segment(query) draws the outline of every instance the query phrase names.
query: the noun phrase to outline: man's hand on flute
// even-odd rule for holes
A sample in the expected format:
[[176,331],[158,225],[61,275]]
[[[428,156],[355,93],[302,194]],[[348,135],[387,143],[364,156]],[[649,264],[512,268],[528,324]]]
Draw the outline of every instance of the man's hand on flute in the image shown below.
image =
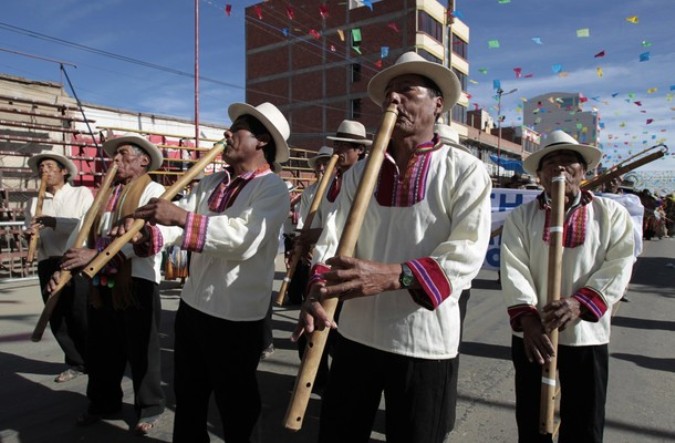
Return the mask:
[[543,321],[546,331],[549,332],[557,328],[561,331],[565,329],[567,325],[576,320],[581,314],[581,304],[576,298],[570,297],[563,297],[560,299],[552,302],[543,307]]
[[61,263],[61,269],[71,271],[76,271],[83,268],[93,260],[98,253],[96,249],[82,248],[71,248],[63,255]]
[[523,332],[524,349],[528,361],[532,362],[536,362],[541,365],[551,360],[555,353],[553,346],[545,331],[544,326],[539,316],[534,314],[523,315],[520,321]]
[[48,282],[45,289],[47,294],[51,294],[55,291],[59,284],[61,276],[61,271],[58,271],[58,270],[53,273]]
[[323,330],[327,328],[337,329],[337,325],[333,320],[328,317],[320,302],[321,300],[321,291],[324,285],[324,282],[315,282],[310,288],[309,293],[302,305],[301,310],[296,328],[291,337],[292,342],[296,342],[304,334],[310,334],[316,330]]
[[147,204],[137,209],[134,213],[133,217],[137,219],[143,219],[153,224],[160,224],[166,226],[178,226],[184,229],[188,213],[189,212],[164,199],[151,198]]
[[320,291],[323,298],[337,297],[341,300],[348,300],[353,298],[376,295],[386,291],[400,289],[399,277],[402,269],[400,264],[389,264],[341,256],[328,259],[326,263],[331,267],[331,271],[324,273],[321,277],[326,280],[326,286]]

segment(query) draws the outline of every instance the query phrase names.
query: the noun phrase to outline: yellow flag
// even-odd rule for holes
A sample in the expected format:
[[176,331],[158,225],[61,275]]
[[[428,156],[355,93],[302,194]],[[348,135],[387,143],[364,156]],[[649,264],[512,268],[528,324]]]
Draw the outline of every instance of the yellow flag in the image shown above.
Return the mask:
[[635,16],[630,16],[626,18],[626,21],[636,24],[639,23],[639,19],[637,15],[633,15]]
[[337,29],[337,31],[341,41],[343,42],[345,41],[344,38],[344,33],[342,29]]
[[653,88],[649,88],[647,91],[648,94],[651,94],[657,92],[658,89],[655,87]]
[[597,67],[596,70],[597,76],[601,78],[603,77],[604,73],[602,68],[601,67]]

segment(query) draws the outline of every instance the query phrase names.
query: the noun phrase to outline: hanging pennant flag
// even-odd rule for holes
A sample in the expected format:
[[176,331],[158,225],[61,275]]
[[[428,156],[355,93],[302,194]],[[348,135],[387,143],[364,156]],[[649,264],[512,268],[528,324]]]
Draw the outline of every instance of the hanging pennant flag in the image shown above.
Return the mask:
[[498,3],[501,4],[507,4],[511,2],[511,0],[498,0]]
[[638,24],[639,23],[639,19],[637,15],[632,16],[626,17],[626,21],[634,24]]
[[567,78],[569,75],[569,73],[567,72],[561,72],[557,75],[562,78]]
[[650,52],[646,52],[639,55],[639,60],[640,62],[649,61],[650,59]]
[[351,34],[352,32],[352,42],[356,45],[360,44],[362,40],[362,37],[360,28],[353,28]]
[[362,2],[365,6],[369,8],[372,13],[373,10],[373,5],[371,0],[362,0]]
[[335,46],[331,44],[330,47],[330,51],[332,52],[336,52],[336,48]]
[[469,79],[469,82],[472,84],[479,84],[479,82],[472,79]]
[[603,69],[601,67],[597,67],[596,69],[596,73],[599,78],[602,78],[604,75]]
[[225,8],[225,12],[227,16],[231,16],[232,6],[231,4],[226,4]]
[[586,38],[590,36],[590,32],[589,28],[581,28],[583,29],[578,29],[576,32],[577,37],[580,38]]
[[486,68],[479,68],[478,71],[483,74],[487,74],[488,73],[488,69]]
[[614,98],[619,94],[617,93],[613,93],[610,95]]
[[533,36],[532,41],[535,43],[539,45],[542,45],[543,43],[542,39],[539,37],[534,37]]
[[500,80],[496,79],[494,80],[493,81],[493,89],[496,91],[500,89],[501,88],[501,84]]
[[516,78],[521,78],[522,73],[522,69],[518,67],[517,68],[513,68],[513,70],[515,74]]
[[675,84],[671,85],[670,84],[669,90],[671,91],[675,91]]
[[341,29],[337,29],[337,32],[341,41],[343,42],[345,41],[344,34],[343,30]]
[[638,106],[642,106],[642,105],[641,101],[635,101],[634,104],[636,104]]
[[588,98],[583,95],[584,94],[579,93],[579,99],[580,103],[584,103],[588,101]]
[[309,35],[316,40],[319,40],[321,36],[321,35],[318,31],[314,29],[310,29],[309,31]]
[[599,52],[594,55],[595,58],[600,58],[605,56],[605,50],[603,50]]
[[524,78],[533,78],[534,76],[534,74],[533,73],[529,73],[529,74],[524,75]]
[[353,44],[352,49],[360,55],[362,55],[362,53],[360,49],[360,46],[354,45]]
[[647,48],[652,46],[652,43],[648,41],[642,41],[641,44],[643,47]]
[[254,10],[259,20],[262,20],[263,16],[262,15],[262,7],[259,5],[255,5],[254,8]]
[[652,88],[647,89],[647,93],[649,94],[656,93],[658,89],[659,88],[654,87]]
[[500,45],[499,40],[495,40],[489,40],[488,43],[488,47],[491,49],[495,49],[500,47]]
[[326,19],[328,16],[328,6],[325,4],[321,4],[323,5],[319,5],[319,10],[320,16],[324,19]]
[[454,10],[453,15],[457,18],[461,20],[465,20],[464,19],[463,13],[459,10],[455,9],[455,12]]
[[383,65],[383,63],[382,59],[378,59],[375,63],[374,61],[375,68],[376,67],[379,69],[381,69]]
[[391,29],[395,32],[400,32],[400,31],[397,24],[395,22],[391,22],[389,23],[388,23],[387,27]]
[[282,33],[285,37],[287,37],[289,36],[289,29],[286,27],[281,29]]
[[292,6],[288,6],[286,11],[287,13],[287,17],[290,19],[288,20],[293,20],[295,14],[294,9]]
[[389,51],[389,47],[387,46],[382,46],[381,49],[381,58],[383,59],[388,57]]
[[646,124],[648,125],[652,123],[653,121],[654,120],[650,118],[646,120]]
[[563,68],[561,64],[555,64],[553,65],[552,66],[552,72],[555,73],[561,73]]

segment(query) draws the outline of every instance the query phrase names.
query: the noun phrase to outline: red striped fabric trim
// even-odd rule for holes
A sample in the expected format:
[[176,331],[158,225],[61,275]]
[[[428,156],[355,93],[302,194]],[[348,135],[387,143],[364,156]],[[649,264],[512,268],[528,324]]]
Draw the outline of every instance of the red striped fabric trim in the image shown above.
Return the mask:
[[145,243],[134,244],[133,248],[135,254],[139,257],[149,257],[157,254],[161,252],[164,245],[164,240],[160,230],[157,226],[148,224],[146,224],[144,228],[149,239]]
[[[569,213],[565,218],[563,224],[563,246],[566,248],[574,248],[584,244],[586,232],[586,226],[588,215],[588,210],[587,205],[592,201],[593,197],[591,193],[587,191],[582,191],[580,204]],[[543,193],[538,198],[541,209],[545,210],[545,224],[542,239],[547,245],[550,241],[550,225],[551,209],[550,204],[546,201]]]
[[580,289],[572,296],[580,302],[584,309],[582,309],[581,318],[586,321],[593,322],[597,322],[604,315],[607,310],[607,306],[601,295],[593,289],[588,287],[585,287]]
[[513,331],[518,332],[522,332],[522,327],[520,321],[523,315],[535,315],[539,318],[539,313],[536,307],[530,305],[524,304],[516,305],[507,308],[508,313],[510,318],[510,324]]
[[416,280],[420,285],[422,289],[409,290],[414,301],[427,309],[434,310],[446,299],[452,294],[452,288],[446,274],[437,261],[429,257],[425,257],[408,261],[406,263],[410,268]]
[[190,212],[187,216],[184,231],[184,236],[181,248],[189,251],[202,252],[205,244],[207,229],[208,231],[209,217],[207,216]]

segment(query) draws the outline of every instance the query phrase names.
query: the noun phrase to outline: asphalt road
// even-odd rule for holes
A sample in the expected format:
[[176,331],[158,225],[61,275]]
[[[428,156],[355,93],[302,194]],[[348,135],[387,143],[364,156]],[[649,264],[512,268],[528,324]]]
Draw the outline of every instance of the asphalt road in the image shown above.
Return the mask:
[[[128,430],[134,426],[132,391],[130,380],[123,381],[125,407],[120,418],[104,421],[87,428],[75,427],[75,419],[86,407],[86,376],[63,384],[54,384],[53,377],[64,369],[61,353],[49,330],[40,343],[31,343],[30,336],[42,307],[36,282],[8,282],[0,285],[0,443],[81,442],[103,443],[140,440],[162,442],[171,442],[174,401],[172,390],[173,321],[180,291],[177,282],[163,282],[162,287],[163,318],[162,322],[163,370],[168,409],[157,428],[147,437],[137,437]],[[605,442],[658,442],[675,441],[675,350],[675,239],[646,241],[645,253],[638,261],[627,296],[631,302],[621,304],[613,319],[612,341],[610,347],[610,374]],[[507,317],[494,271],[482,271],[474,282],[465,327],[460,369],[457,424],[446,442],[516,442],[514,411],[513,371],[509,353],[510,333]],[[319,397],[312,398],[302,431],[295,433],[285,430],[281,424],[299,362],[295,345],[288,339],[298,312],[292,308],[275,308],[273,316],[276,353],[259,365],[259,378],[263,401],[262,415],[253,436],[253,443],[308,443],[316,440]],[[222,442],[219,420],[212,404],[210,427],[213,442]],[[372,441],[383,441],[384,418],[381,410],[376,420]],[[276,288],[283,273],[278,272]]]

